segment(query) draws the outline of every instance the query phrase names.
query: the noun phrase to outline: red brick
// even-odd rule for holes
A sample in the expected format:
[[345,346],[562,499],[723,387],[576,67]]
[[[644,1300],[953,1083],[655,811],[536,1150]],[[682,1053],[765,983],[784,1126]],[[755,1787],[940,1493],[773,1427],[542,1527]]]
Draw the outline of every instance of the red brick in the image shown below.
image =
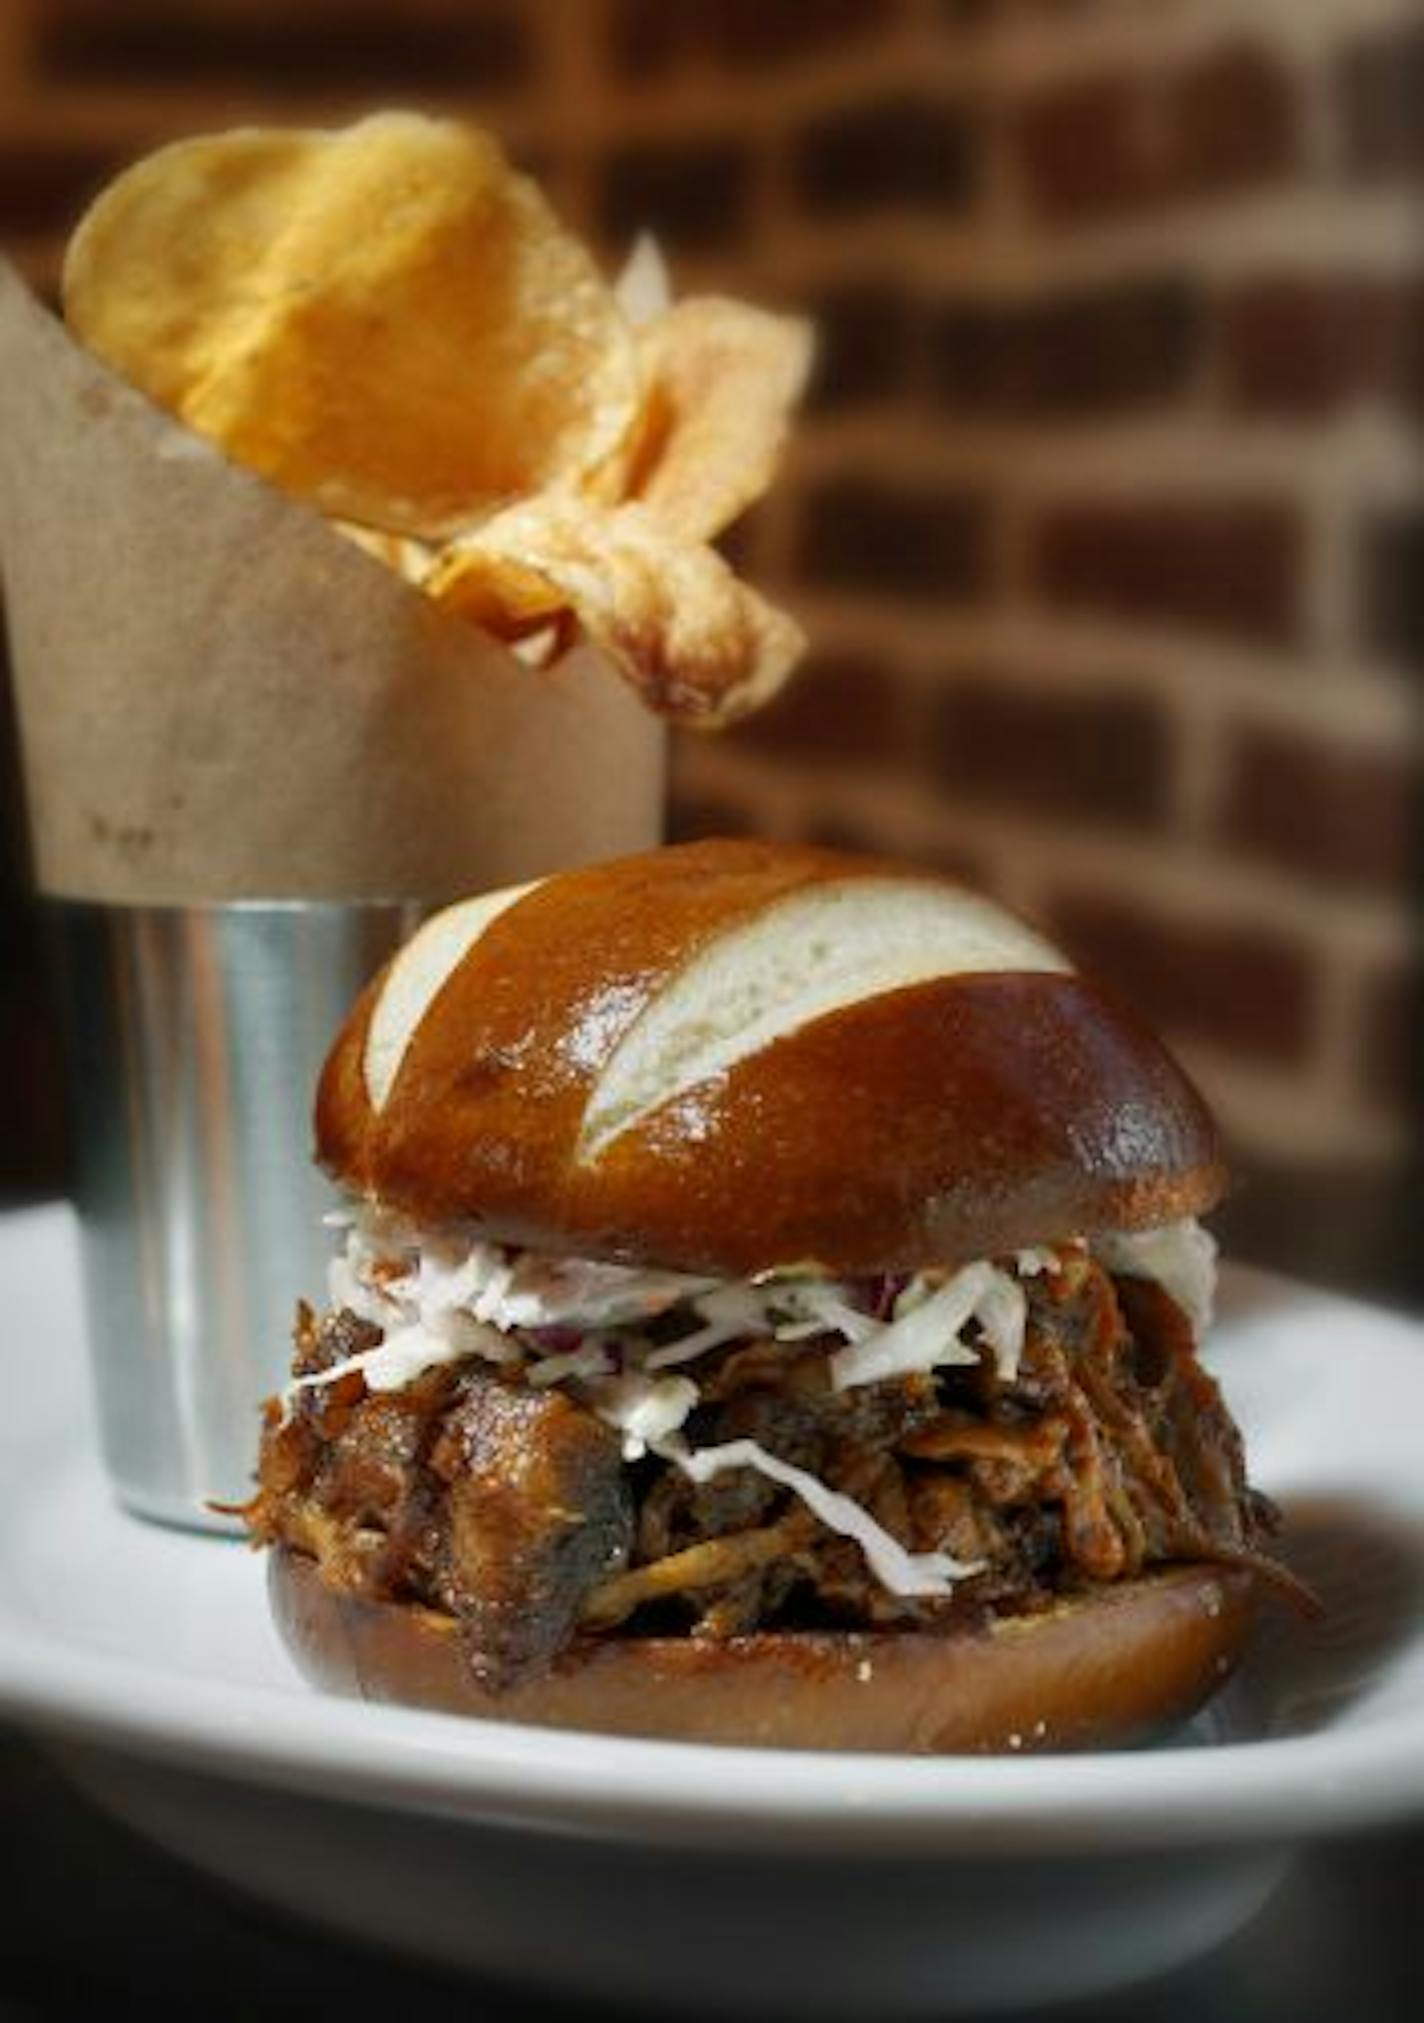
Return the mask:
[[1175,195],[1196,196],[1245,188],[1298,167],[1299,146],[1297,88],[1289,70],[1264,48],[1244,41],[1209,55],[1183,72],[1172,95]]
[[815,119],[792,143],[791,172],[795,192],[806,211],[827,216],[847,216],[893,207],[956,212],[972,203],[978,179],[978,137],[973,117],[962,104],[898,93],[895,97],[856,103]]
[[1203,304],[1196,289],[1183,278],[1164,277],[1055,296],[1019,307],[977,303],[946,304],[932,320],[929,343],[936,394],[950,412],[991,411],[1005,416],[1050,417],[1094,416],[1167,402],[1187,389],[1201,353],[1204,330]]
[[[899,0],[798,0],[701,0],[700,10],[708,22],[715,51],[730,69],[757,70],[819,54],[829,48],[858,46],[893,32],[904,10]],[[673,5],[669,12],[699,12]]]
[[908,293],[888,283],[848,282],[826,290],[804,305],[816,328],[817,354],[809,404],[828,411],[915,392],[917,378],[918,309]]
[[609,21],[609,49],[618,70],[635,81],[647,81],[710,57],[732,71],[760,71],[792,65],[830,49],[859,45],[893,32],[903,12],[903,0],[698,0],[695,6],[668,0],[616,0]]
[[1322,417],[1362,398],[1388,397],[1418,403],[1420,350],[1424,342],[1424,289],[1359,277],[1311,278],[1268,278],[1244,285],[1223,304],[1221,342],[1226,398],[1234,408],[1268,415]]
[[949,28],[964,31],[977,31],[991,26],[996,19],[1001,0],[940,0],[940,13]]
[[755,831],[757,826],[745,808],[733,800],[709,795],[680,786],[674,774],[669,801],[667,823],[667,841],[677,842],[712,836],[744,835]]
[[940,841],[915,850],[914,861],[983,894],[999,897],[996,882],[989,862],[983,854],[953,841]]
[[1419,113],[1424,100],[1424,26],[1414,21],[1361,38],[1340,56],[1338,71],[1340,110],[1347,164],[1352,173],[1366,180],[1415,175],[1424,167],[1424,122]]
[[654,231],[672,250],[707,251],[739,245],[747,236],[755,158],[731,139],[629,145],[615,150],[605,164],[600,213],[603,234],[612,244],[625,246],[642,230]]
[[1388,388],[1416,420],[1424,413],[1424,276],[1416,275],[1411,282],[1403,287],[1399,307],[1399,335],[1393,354]]
[[1370,516],[1361,530],[1359,564],[1360,602],[1359,623],[1362,636],[1378,655],[1417,669],[1424,668],[1424,510],[1416,509]]
[[819,850],[849,850],[858,856],[878,856],[884,847],[870,825],[836,813],[825,815],[814,807],[806,818],[795,825],[795,840],[801,844],[815,844]]
[[1417,847],[1418,771],[1399,756],[1360,753],[1297,735],[1258,727],[1241,731],[1232,749],[1219,821],[1221,838],[1234,852],[1298,872],[1321,884],[1401,892],[1409,880]]
[[[815,812],[797,828],[798,839],[827,848],[908,861],[980,891],[990,890],[987,866],[981,855],[952,843],[930,844],[906,853],[893,839],[895,831],[888,821],[884,831],[875,822],[873,809],[867,817],[854,819],[837,812],[823,816]],[[893,808],[886,806],[887,817],[893,814]]]
[[806,761],[829,759],[871,764],[894,759],[902,752],[905,714],[895,683],[883,662],[844,652],[813,658],[776,701],[728,734],[730,739]]
[[1043,218],[1066,223],[1123,215],[1248,187],[1293,170],[1299,157],[1298,123],[1289,73],[1265,50],[1243,41],[1176,70],[1149,72],[1114,71],[1041,93],[1021,110],[1015,128],[1016,153],[1030,202]]
[[1010,809],[1038,817],[1142,829],[1164,821],[1170,789],[1171,759],[1168,727],[1159,708],[1147,699],[1118,691],[1068,694],[1009,687],[991,671],[984,674],[948,674],[935,704],[932,747],[936,779],[950,801]]
[[472,7],[422,0],[393,9],[383,0],[318,0],[298,8],[286,0],[252,0],[240,9],[192,5],[190,0],[127,0],[121,8],[106,0],[48,0],[36,11],[36,62],[42,74],[58,82],[130,82],[175,87],[243,82],[276,92],[373,86],[390,95],[467,86],[482,97],[526,80],[534,70],[526,17],[508,3]]
[[990,586],[989,503],[976,493],[913,487],[855,475],[825,481],[804,498],[797,548],[797,574],[816,583],[920,603],[955,602],[984,594]]
[[637,82],[665,75],[696,53],[702,43],[700,9],[666,4],[668,0],[614,0],[608,19],[609,52],[618,71]]
[[1424,1125],[1424,971],[1417,960],[1379,973],[1365,981],[1361,1000],[1359,1060],[1361,1094],[1368,1100],[1396,1111],[1405,1106]]
[[764,500],[755,503],[716,536],[715,547],[739,575],[755,580],[763,571],[763,542],[770,511],[768,502]]
[[1037,411],[1048,413],[1094,413],[1167,401],[1186,389],[1199,355],[1204,321],[1200,297],[1185,279],[1151,278],[1114,288],[1052,298],[1036,306],[1028,324],[1031,396]]
[[926,345],[932,391],[941,406],[953,413],[986,413],[998,417],[1026,410],[1032,404],[1024,362],[1021,317],[1012,308],[992,300],[967,299],[938,303],[928,314]]
[[857,820],[838,812],[823,814],[813,808],[807,817],[796,825],[796,840],[824,848],[865,855],[894,854],[888,847],[884,837],[872,821]]
[[1345,1155],[1321,1162],[1292,1160],[1286,1145],[1268,1162],[1258,1152],[1233,1157],[1233,1189],[1212,1215],[1212,1229],[1227,1256],[1377,1302],[1384,1301],[1417,1311],[1424,1310],[1424,1249],[1418,1238],[1424,1219],[1424,1163]]
[[109,148],[101,144],[45,142],[39,145],[0,140],[0,227],[6,234],[63,231],[72,225],[105,183],[125,165],[131,150]]
[[1160,192],[1163,171],[1156,157],[1159,143],[1148,135],[1142,112],[1147,95],[1127,78],[1116,74],[1057,89],[1029,101],[1019,112],[1014,129],[1017,158],[1031,204],[1041,215],[1059,220],[1116,212],[1152,201]]
[[1065,892],[1050,909],[1051,925],[1075,960],[1170,1039],[1208,1042],[1230,1053],[1284,1068],[1302,1065],[1310,1052],[1316,1018],[1317,972],[1308,950],[1269,929],[1221,925],[1202,918],[1168,921],[1116,896]]
[[1112,613],[1140,622],[1173,624],[1184,629],[1278,646],[1297,643],[1301,627],[1303,531],[1299,513],[1291,505],[1265,501],[1144,501],[1070,505],[1048,509],[1033,532],[1031,565],[1036,586],[1048,602],[1064,609]]

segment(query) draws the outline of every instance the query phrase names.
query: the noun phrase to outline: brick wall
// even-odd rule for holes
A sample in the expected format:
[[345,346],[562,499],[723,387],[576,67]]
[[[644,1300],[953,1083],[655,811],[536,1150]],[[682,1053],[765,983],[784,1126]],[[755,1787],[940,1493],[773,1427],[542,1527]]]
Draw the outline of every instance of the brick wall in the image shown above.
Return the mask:
[[1424,34],[1409,0],[1059,0],[402,0],[9,0],[0,11],[0,234],[42,287],[51,287],[64,226],[109,169],[169,134],[256,116],[324,120],[392,99],[485,113],[613,259],[642,224],[664,237],[684,288],[726,286],[813,309],[824,336],[820,374],[787,482],[735,537],[745,563],[803,614],[817,644],[810,672],[772,712],[721,741],[684,741],[677,764],[677,829],[751,829],[905,850],[976,878],[1045,921],[1167,1028],[1211,1090],[1249,1164],[1387,1171],[1409,1152],[1420,991],[1412,928],[1424,543],[1417,433],[1424,399],[1424,280],[1417,181],[1424,119]]

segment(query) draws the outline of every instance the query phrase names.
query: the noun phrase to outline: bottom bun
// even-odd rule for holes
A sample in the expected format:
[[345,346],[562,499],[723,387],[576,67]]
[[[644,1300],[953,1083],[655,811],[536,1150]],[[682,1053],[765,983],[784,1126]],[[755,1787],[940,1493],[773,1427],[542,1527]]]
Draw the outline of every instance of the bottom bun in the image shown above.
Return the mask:
[[300,1670],[312,1683],[349,1697],[395,1702],[488,1719],[623,1735],[720,1744],[929,1754],[1078,1749],[1140,1742],[1190,1715],[1218,1687],[1238,1657],[1251,1615],[1251,1575],[1213,1565],[1187,1565],[1064,1600],[1047,1611],[935,1636],[917,1633],[761,1633],[718,1642],[688,1638],[591,1638],[577,1644],[536,1677],[494,1692],[470,1675],[455,1619],[414,1605],[366,1600],[327,1588],[313,1559],[280,1547],[270,1555],[270,1594],[276,1622]]

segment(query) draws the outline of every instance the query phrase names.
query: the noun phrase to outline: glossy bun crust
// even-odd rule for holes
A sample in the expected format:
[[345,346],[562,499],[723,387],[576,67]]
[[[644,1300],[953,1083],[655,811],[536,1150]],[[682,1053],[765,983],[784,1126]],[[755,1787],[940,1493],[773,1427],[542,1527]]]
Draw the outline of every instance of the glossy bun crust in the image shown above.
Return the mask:
[[269,1589],[277,1625],[300,1670],[314,1684],[343,1695],[480,1717],[612,1734],[736,1745],[932,1754],[1120,1747],[1168,1730],[1201,1706],[1235,1664],[1251,1619],[1251,1575],[1207,1565],[1183,1566],[1065,1600],[1049,1611],[939,1636],[900,1632],[757,1634],[720,1642],[687,1638],[587,1638],[528,1682],[491,1693],[468,1668],[455,1620],[412,1605],[364,1600],[327,1588],[312,1560],[282,1547],[270,1554]]
[[1147,1227],[1201,1212],[1220,1196],[1224,1177],[1210,1116],[1192,1086],[1153,1036],[1066,966],[969,970],[871,992],[785,1032],[639,1118],[592,1157],[581,1139],[587,1108],[619,1043],[703,951],[796,897],[869,879],[867,891],[960,894],[960,888],[906,866],[785,845],[709,840],[563,874],[536,886],[497,915],[450,970],[411,1033],[384,1103],[374,1105],[365,1064],[370,1024],[390,975],[383,971],[358,1003],[327,1060],[317,1103],[318,1156],[347,1187],[429,1222],[464,1218],[494,1237],[570,1252],[732,1275],[795,1262],[848,1272],[893,1269],[977,1257],[1108,1228]]

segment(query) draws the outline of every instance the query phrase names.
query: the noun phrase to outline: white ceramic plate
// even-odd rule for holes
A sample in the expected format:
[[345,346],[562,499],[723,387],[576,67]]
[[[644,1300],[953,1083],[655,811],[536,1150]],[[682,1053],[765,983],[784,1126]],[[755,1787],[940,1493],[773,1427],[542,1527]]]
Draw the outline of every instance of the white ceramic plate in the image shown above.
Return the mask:
[[1262,1900],[1298,1840],[1424,1811],[1424,1332],[1413,1322],[1256,1275],[1231,1272],[1212,1358],[1246,1433],[1255,1479],[1287,1508],[1292,1562],[1325,1592],[1330,1614],[1315,1628],[1269,1610],[1240,1679],[1173,1747],[1088,1757],[933,1761],[705,1749],[495,1726],[323,1698],[300,1683],[268,1626],[260,1562],[231,1542],[157,1528],[115,1509],[94,1451],[83,1357],[76,1252],[68,1212],[49,1208],[0,1219],[0,1284],[8,1343],[7,1413],[0,1420],[0,1705],[49,1736],[69,1771],[101,1801],[204,1868],[327,1923],[529,1984],[689,2006],[919,2014],[1083,1992],[1163,1967],[1224,1936]]

